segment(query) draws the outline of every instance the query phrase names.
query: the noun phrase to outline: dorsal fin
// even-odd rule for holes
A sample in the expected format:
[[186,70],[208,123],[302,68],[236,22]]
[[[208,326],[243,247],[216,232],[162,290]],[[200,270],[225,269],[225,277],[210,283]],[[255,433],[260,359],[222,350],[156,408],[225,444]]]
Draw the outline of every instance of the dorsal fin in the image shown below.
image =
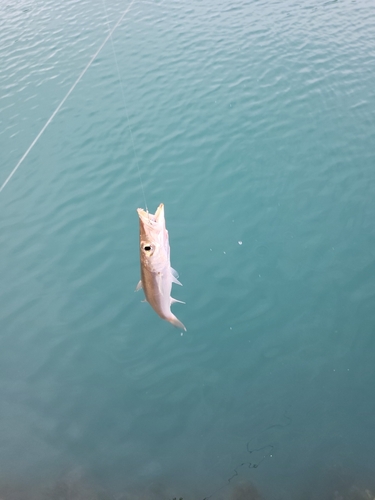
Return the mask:
[[182,284],[178,279],[179,276],[177,271],[171,267],[170,269],[171,271],[172,278],[172,282],[177,284],[181,286],[182,286]]
[[170,302],[171,304],[175,303],[179,303],[186,304],[185,302],[175,299],[172,297],[170,297]]
[[170,267],[172,275],[176,278],[180,277],[179,276],[178,272],[174,269],[175,268]]

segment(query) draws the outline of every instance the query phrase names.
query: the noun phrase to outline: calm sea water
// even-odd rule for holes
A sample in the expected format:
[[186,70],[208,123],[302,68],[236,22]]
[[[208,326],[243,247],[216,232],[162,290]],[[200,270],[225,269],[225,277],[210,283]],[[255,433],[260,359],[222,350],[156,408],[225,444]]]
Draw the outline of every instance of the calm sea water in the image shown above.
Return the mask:
[[[375,496],[375,4],[371,1],[224,0],[135,1],[113,34],[0,195],[1,228],[0,237],[0,493],[3,498],[41,498],[47,484],[50,498],[102,498],[131,499],[256,499],[255,487],[265,499],[355,499]],[[0,180],[2,184],[72,86],[130,2],[91,0],[4,0],[0,6]],[[171,260],[184,287],[174,287],[174,297],[187,302],[172,308],[189,330],[183,334],[159,318],[134,290],[139,278],[137,206],[153,211],[163,201],[171,245]]]

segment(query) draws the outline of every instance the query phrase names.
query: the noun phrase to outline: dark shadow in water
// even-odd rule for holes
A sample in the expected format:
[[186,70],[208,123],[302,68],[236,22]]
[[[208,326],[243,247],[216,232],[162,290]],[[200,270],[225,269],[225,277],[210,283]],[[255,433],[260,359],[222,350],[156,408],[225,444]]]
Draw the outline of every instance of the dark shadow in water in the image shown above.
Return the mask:
[[245,483],[238,484],[235,488],[231,494],[231,500],[263,500],[263,498],[256,488],[252,483],[248,483],[244,482]]
[[[367,470],[354,464],[336,465],[332,466],[325,463],[318,463],[304,472],[304,478],[295,478],[291,475],[283,492],[275,492],[266,497],[254,483],[244,477],[248,469],[258,469],[277,449],[277,437],[283,429],[291,425],[292,419],[285,413],[279,423],[265,428],[247,443],[246,452],[252,459],[237,465],[231,473],[216,490],[205,496],[203,500],[352,500],[375,500],[375,476],[371,467]],[[116,491],[103,488],[84,471],[83,467],[73,467],[69,471],[34,484],[23,481],[8,483],[4,479],[0,480],[0,500],[202,500],[201,495],[197,495],[194,485],[187,491],[179,491],[177,477],[170,485],[166,480],[156,481],[151,485],[139,485],[138,489],[126,489],[126,470],[123,471],[125,483]],[[272,491],[272,476],[267,481],[268,491]],[[274,440],[260,446],[261,442],[269,438],[274,438]]]
[[[7,500],[198,500],[195,494],[180,496],[171,494],[170,485],[157,484],[147,489],[141,489],[140,491],[114,492],[105,491],[93,482],[89,481],[82,473],[78,467],[70,472],[52,481],[48,484],[39,485],[21,484],[0,484],[0,500]],[[288,491],[286,500],[375,500],[374,478],[372,474],[368,482],[361,480],[356,481],[347,469],[340,467],[335,467],[324,470],[317,468],[301,490],[292,494]],[[252,482],[246,480],[231,486],[225,493],[219,490],[210,496],[220,500],[267,500]],[[277,500],[284,500],[284,497],[277,495]],[[291,484],[291,491],[295,485]]]
[[0,500],[115,500],[111,493],[106,492],[92,481],[90,481],[82,471],[82,469],[77,467],[59,477],[48,480],[43,484],[36,484],[30,481],[28,483],[21,481],[15,485],[14,480],[11,484],[4,481],[0,484]]
[[373,471],[363,475],[360,471],[355,473],[353,471],[355,467],[351,468],[335,465],[337,466],[327,467],[317,466],[314,471],[309,471],[310,477],[304,483],[298,495],[299,500],[375,500],[375,483]]

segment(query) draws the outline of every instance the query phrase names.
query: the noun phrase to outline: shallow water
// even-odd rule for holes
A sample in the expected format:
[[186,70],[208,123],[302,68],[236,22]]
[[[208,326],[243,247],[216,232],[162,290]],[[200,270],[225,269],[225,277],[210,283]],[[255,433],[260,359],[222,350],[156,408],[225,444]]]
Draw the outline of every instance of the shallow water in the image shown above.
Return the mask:
[[[375,265],[375,139],[375,7],[370,1],[314,1],[312,6],[296,1],[136,1],[101,52],[0,194],[1,227],[0,292],[0,471],[12,483],[46,483],[66,472],[79,470],[103,489],[148,497],[240,498],[242,485],[252,481],[267,499],[333,498],[334,483],[326,477],[350,477],[351,483],[374,489]],[[129,4],[114,0],[50,2],[19,0],[0,4],[0,185],[6,179],[106,37],[109,25],[113,27]],[[187,302],[172,308],[188,329],[184,335],[159,318],[134,290],[139,278],[137,208],[146,204],[151,212],[163,201],[170,238],[172,264],[179,272],[183,288],[174,287],[174,297]]]

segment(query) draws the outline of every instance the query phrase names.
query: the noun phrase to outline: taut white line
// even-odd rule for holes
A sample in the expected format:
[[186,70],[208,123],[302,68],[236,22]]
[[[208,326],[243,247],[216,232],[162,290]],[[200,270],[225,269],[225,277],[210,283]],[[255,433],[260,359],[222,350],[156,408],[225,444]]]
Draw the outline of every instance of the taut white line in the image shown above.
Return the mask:
[[132,0],[130,4],[121,16],[91,59],[79,76],[67,93],[45,124],[40,131],[16,165],[4,182],[0,188],[0,193],[2,191],[11,179],[18,169],[31,150],[37,142],[53,119],[59,111],[65,102],[89,68],[98,55],[112,35],[130,9],[133,4],[135,0]]

